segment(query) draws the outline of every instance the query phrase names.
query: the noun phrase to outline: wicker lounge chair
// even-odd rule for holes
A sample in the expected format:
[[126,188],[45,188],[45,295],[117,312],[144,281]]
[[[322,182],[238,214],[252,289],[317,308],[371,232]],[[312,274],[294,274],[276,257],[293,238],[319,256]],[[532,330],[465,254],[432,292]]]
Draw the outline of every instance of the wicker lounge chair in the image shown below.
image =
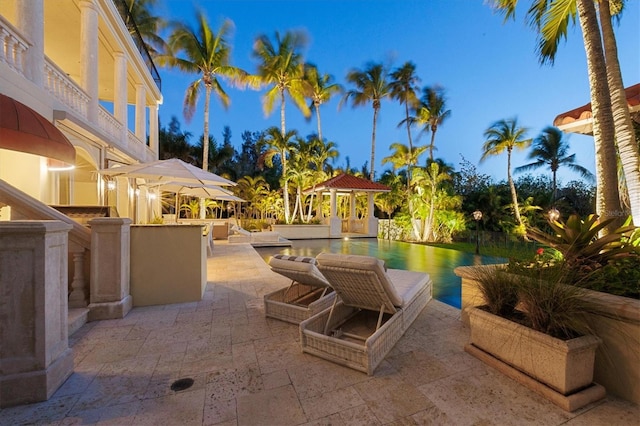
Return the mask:
[[431,298],[431,281],[428,274],[394,269],[385,270],[384,261],[368,256],[345,255],[322,253],[317,256],[318,268],[334,289],[338,296],[332,307],[300,323],[301,341],[303,351],[366,373],[370,375],[402,336]]
[[289,286],[264,296],[265,310],[265,316],[297,324],[315,314],[330,307],[336,295],[325,278],[316,267],[316,260],[310,257],[279,255],[275,255],[270,259],[269,264],[273,271],[292,280]]

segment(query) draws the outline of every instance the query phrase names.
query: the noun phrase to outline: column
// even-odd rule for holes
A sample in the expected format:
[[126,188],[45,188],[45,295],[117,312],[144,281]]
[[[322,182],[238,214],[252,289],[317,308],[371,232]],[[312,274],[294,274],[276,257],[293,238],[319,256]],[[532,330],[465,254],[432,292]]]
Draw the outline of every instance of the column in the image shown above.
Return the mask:
[[68,309],[67,302],[68,284],[68,232],[72,226],[58,221],[0,221],[0,288],[2,292],[2,301],[0,305],[0,376],[0,408],[48,400],[73,372],[73,354],[68,345]]
[[144,85],[140,84],[136,84],[136,95],[135,118],[135,134],[138,139],[144,143],[146,139],[146,91]]
[[96,218],[88,222],[91,227],[91,284],[89,311],[89,321],[109,319],[116,319],[125,317],[132,307],[132,298],[130,294],[130,231],[131,219],[125,218]]
[[93,0],[80,0],[79,4],[81,12],[80,38],[81,42],[80,49],[81,77],[81,81],[82,87],[89,96],[88,114],[89,122],[98,123],[99,96],[98,87],[98,19],[97,8]]
[[23,34],[27,35],[31,45],[27,50],[24,65],[24,71],[28,79],[39,87],[44,88],[44,6],[43,0],[30,0],[16,2],[17,26]]
[[158,158],[159,152],[159,132],[158,113],[159,107],[157,103],[150,106],[149,127],[149,147],[151,151],[155,154],[154,160]]
[[365,222],[366,227],[365,231],[369,237],[376,237],[378,233],[378,220],[375,216],[374,211],[375,213],[374,206],[374,192],[367,192],[367,214]]
[[342,233],[342,223],[341,219],[337,215],[337,189],[330,189],[330,216],[329,220],[330,230],[330,237],[340,237]]
[[122,130],[121,141],[127,142],[128,135],[128,126],[127,101],[128,97],[127,88],[127,58],[123,52],[114,52],[115,61],[114,66],[114,116],[122,125]]

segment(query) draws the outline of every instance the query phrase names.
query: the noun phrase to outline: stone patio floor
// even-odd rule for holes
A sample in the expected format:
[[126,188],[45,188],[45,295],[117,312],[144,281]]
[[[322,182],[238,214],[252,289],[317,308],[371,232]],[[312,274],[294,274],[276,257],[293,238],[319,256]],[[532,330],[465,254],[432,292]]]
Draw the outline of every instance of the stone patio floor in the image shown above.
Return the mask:
[[[140,425],[513,425],[640,425],[640,407],[611,396],[573,413],[566,412],[482,363],[462,350],[469,333],[459,319],[460,311],[433,299],[371,377],[300,352],[298,326],[264,318],[263,295],[288,284],[287,279],[274,273],[248,244],[232,244],[216,241],[214,256],[208,259],[208,284],[202,302],[135,308],[123,319],[88,323],[70,338],[75,360],[75,372],[47,402],[0,410],[0,425],[46,424],[57,425],[87,424]],[[191,388],[176,393],[169,388],[175,380],[187,377],[196,380]]]

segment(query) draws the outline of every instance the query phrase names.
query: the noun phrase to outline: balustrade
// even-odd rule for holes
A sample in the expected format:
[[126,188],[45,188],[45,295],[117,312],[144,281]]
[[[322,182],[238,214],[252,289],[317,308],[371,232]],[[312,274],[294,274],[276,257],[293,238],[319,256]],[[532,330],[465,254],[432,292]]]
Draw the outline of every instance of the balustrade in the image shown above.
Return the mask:
[[29,44],[25,39],[18,35],[17,30],[8,22],[0,17],[0,62],[6,63],[11,68],[20,74],[24,76],[25,70],[24,61],[25,53],[29,46]]
[[98,114],[98,124],[99,128],[109,135],[116,141],[121,141],[122,124],[110,113],[104,107],[100,106]]
[[48,92],[82,117],[86,119],[87,115],[89,100],[89,96],[72,80],[49,59],[47,58],[45,62],[45,85]]

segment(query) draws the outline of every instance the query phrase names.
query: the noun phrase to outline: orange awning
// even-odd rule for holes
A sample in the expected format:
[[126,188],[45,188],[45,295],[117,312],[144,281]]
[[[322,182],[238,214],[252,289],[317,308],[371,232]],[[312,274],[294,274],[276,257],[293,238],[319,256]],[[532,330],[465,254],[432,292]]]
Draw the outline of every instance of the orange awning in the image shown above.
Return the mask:
[[0,94],[0,149],[5,149],[38,155],[58,160],[70,165],[74,165],[76,155],[75,148],[59,129],[41,115],[25,105],[5,95]]

